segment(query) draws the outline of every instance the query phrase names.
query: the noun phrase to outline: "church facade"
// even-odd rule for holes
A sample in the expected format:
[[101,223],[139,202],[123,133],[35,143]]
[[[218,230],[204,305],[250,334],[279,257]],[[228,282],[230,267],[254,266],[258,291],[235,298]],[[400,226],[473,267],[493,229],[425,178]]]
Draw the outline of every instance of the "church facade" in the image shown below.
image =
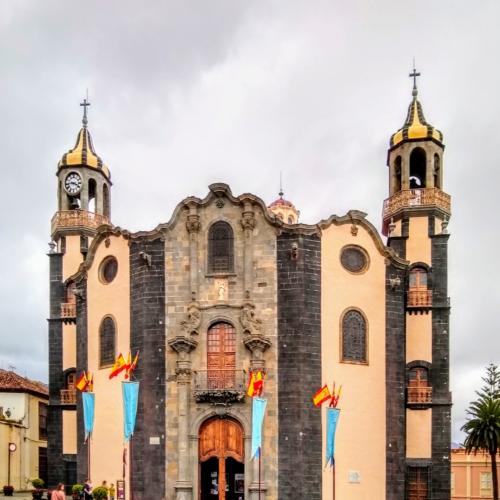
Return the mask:
[[[48,484],[64,481],[69,484],[91,478],[94,484],[124,480],[127,498],[183,500],[333,499],[333,470],[325,467],[325,414],[312,404],[312,396],[324,383],[342,384],[341,413],[336,439],[335,498],[414,500],[450,498],[449,300],[447,293],[447,253],[450,198],[443,189],[443,136],[426,121],[415,88],[403,128],[391,136],[388,154],[389,196],[383,203],[383,235],[379,234],[363,212],[352,210],[343,216],[331,216],[312,225],[299,223],[299,210],[282,196],[268,206],[254,194],[235,195],[225,183],[211,184],[205,198],[188,197],[178,204],[170,220],[151,231],[131,232],[111,224],[111,175],[93,145],[85,116],[76,144],[58,163],[58,208],[52,220],[50,262]],[[124,452],[120,381],[108,377],[117,354],[141,353],[134,375],[140,383],[136,430]],[[265,371],[264,396],[267,400],[261,460],[251,460],[252,404],[245,391],[250,370]],[[94,374],[95,422],[91,440],[84,439],[81,395],[75,389],[75,377],[84,370]]]

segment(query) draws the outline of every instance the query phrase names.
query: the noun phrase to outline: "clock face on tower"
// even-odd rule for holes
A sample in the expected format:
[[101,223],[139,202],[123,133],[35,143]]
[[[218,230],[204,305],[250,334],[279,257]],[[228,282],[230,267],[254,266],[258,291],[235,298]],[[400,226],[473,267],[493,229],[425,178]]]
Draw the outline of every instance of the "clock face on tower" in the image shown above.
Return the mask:
[[66,176],[64,184],[65,189],[69,195],[75,195],[79,193],[81,189],[82,185],[82,179],[79,174],[75,172],[71,172]]

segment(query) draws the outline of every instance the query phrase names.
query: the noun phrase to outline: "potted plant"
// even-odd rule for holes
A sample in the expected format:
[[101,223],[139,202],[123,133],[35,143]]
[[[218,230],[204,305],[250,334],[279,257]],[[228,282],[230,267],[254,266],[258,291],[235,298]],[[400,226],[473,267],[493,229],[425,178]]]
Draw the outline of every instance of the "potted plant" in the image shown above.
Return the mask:
[[83,492],[84,488],[83,484],[74,484],[72,488],[72,499],[77,500],[79,500],[83,498]]
[[92,490],[92,495],[95,500],[107,500],[108,498],[108,491],[107,487],[103,486],[98,486]]
[[3,488],[3,492],[4,496],[13,496],[14,488],[12,485],[4,485]]
[[35,478],[31,480],[34,489],[32,491],[32,498],[36,500],[41,500],[43,496],[44,492],[43,488],[44,484],[43,480],[39,478]]

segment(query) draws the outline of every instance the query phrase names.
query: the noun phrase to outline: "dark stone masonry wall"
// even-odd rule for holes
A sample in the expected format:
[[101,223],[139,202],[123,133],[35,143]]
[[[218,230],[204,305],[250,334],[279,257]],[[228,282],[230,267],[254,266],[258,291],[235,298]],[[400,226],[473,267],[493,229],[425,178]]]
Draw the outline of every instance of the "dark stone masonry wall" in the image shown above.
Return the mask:
[[[87,280],[84,279],[76,284],[79,291],[77,296],[76,305],[77,322],[76,325],[77,374],[88,370],[88,348],[87,293]],[[81,393],[77,390],[77,477],[79,482],[82,483],[88,478],[88,449],[85,440],[83,421],[83,409]]]
[[[138,499],[155,498],[165,498],[165,410],[165,350],[166,346],[165,329],[165,266],[164,243],[161,239],[151,241],[132,241],[130,247],[130,283],[131,325],[130,340],[132,352],[140,351],[140,358],[134,377],[140,381],[140,387],[136,427],[131,446],[134,473],[131,479],[134,497]],[[152,445],[149,441],[149,437],[160,437],[160,445]],[[141,251],[151,256],[150,266],[141,256]]]
[[[392,264],[386,267],[386,496],[387,500],[401,500],[405,498],[406,440],[405,376],[406,372],[406,337],[404,287],[406,270],[397,267]],[[389,280],[400,279],[400,285],[393,286]],[[403,243],[401,255],[404,259],[404,240],[397,239],[398,244]]]
[[449,391],[449,320],[450,308],[448,296],[447,278],[448,274],[447,251],[449,235],[445,234],[431,235],[431,249],[433,280],[432,337],[432,361],[431,382],[433,389],[432,426],[432,468],[431,479],[433,500],[442,500],[449,499],[451,485],[450,480],[451,412],[451,395]]
[[49,270],[50,316],[48,320],[49,388],[49,400],[47,430],[48,446],[47,452],[48,468],[48,485],[56,485],[64,476],[64,464],[62,458],[62,411],[60,405],[60,390],[63,384],[62,369],[62,321],[60,317],[60,306],[65,292],[62,283],[62,263],[63,253],[50,253],[49,258]]
[[[283,233],[278,238],[277,244],[278,276],[278,382],[279,404],[278,414],[279,422],[279,459],[278,484],[279,498],[285,500],[296,499],[321,500],[322,483],[321,416],[321,412],[312,406],[311,397],[321,384],[321,241],[317,235],[300,235]],[[291,250],[293,242],[298,245],[297,260],[292,259]]]

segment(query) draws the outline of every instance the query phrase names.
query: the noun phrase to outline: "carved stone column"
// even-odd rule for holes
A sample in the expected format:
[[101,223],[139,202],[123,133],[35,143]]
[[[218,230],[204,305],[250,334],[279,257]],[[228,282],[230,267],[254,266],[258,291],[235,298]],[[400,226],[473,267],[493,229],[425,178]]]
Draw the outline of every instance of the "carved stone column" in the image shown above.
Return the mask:
[[190,352],[197,347],[197,341],[185,336],[178,336],[168,341],[169,346],[178,353],[178,359],[176,363],[176,370],[178,389],[178,478],[175,485],[176,495],[176,500],[193,500],[193,485],[190,477],[189,444],[189,395],[191,379],[191,365]]
[[244,210],[242,216],[241,223],[244,233],[244,290],[245,294],[249,296],[251,294],[253,286],[252,280],[253,262],[252,263],[253,255],[253,231],[256,225],[255,214],[252,209],[252,205],[248,200],[244,205]]
[[199,267],[198,262],[198,237],[201,227],[200,218],[197,212],[197,207],[195,203],[189,203],[188,207],[189,211],[186,223],[186,227],[189,234],[190,246],[190,279],[191,297],[194,298],[198,297],[198,289],[199,285],[198,278],[198,271]]
[[[244,341],[245,346],[252,352],[251,361],[251,370],[265,369],[265,362],[263,358],[264,353],[271,345],[271,341],[265,336],[261,334],[256,334],[252,335],[249,335]],[[252,475],[249,487],[250,500],[259,500],[259,488],[261,493],[261,498],[265,498],[267,488],[265,480],[264,468],[264,460],[261,464],[260,481],[259,483],[259,460],[257,459],[252,460]]]

